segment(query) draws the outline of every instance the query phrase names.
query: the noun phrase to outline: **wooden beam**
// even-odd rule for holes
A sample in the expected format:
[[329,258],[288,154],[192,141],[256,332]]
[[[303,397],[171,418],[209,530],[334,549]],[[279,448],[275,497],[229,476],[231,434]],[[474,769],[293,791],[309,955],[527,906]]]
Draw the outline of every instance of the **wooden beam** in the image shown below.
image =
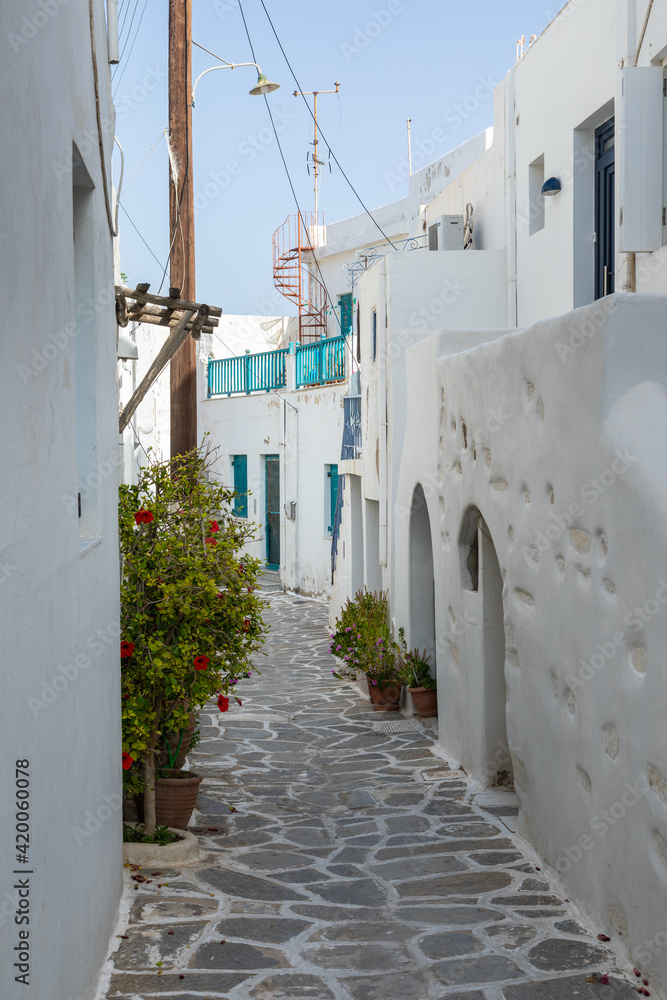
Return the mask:
[[120,415],[119,422],[119,429],[121,434],[124,432],[136,410],[152,385],[189,336],[188,325],[195,314],[191,311],[186,311],[175,328],[170,333],[163,346],[144,377]]
[[[200,310],[204,304],[190,301],[182,299],[155,295],[128,288],[124,286],[115,286],[116,295],[124,295],[126,298],[162,306],[168,309],[185,309],[192,310],[196,312]],[[221,316],[223,311],[221,307],[207,306],[211,316]]]

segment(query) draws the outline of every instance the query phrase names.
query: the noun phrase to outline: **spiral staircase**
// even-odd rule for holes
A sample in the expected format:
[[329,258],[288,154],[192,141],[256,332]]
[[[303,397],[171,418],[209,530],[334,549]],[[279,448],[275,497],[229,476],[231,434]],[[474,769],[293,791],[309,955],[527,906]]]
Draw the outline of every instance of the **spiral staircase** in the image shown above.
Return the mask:
[[305,212],[298,215],[288,216],[283,225],[276,230],[273,236],[273,278],[275,287],[290,301],[298,306],[299,330],[299,343],[306,344],[318,341],[327,334],[326,317],[326,292],[322,283],[311,271],[308,265],[314,262],[313,250],[321,244],[320,235],[323,231],[323,213]]

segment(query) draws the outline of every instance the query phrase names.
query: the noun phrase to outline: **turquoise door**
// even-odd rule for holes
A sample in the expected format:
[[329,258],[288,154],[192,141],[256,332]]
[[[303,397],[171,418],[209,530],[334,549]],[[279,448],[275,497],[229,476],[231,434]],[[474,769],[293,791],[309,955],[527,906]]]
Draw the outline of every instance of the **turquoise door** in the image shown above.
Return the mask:
[[265,524],[266,546],[266,559],[268,568],[277,570],[280,566],[280,468],[278,455],[266,455],[265,460]]

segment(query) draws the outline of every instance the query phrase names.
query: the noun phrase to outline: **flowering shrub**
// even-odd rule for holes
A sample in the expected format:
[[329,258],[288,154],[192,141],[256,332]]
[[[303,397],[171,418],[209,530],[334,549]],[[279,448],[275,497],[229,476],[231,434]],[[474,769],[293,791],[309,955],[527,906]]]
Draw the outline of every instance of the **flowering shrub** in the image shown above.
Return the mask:
[[381,687],[399,683],[400,649],[392,637],[389,622],[387,592],[373,593],[358,591],[353,600],[348,600],[336,622],[336,630],[331,637],[330,652],[341,659],[351,668],[365,673],[370,683]]
[[153,463],[140,471],[137,485],[120,486],[119,527],[122,562],[121,597],[121,667],[124,786],[129,795],[144,791],[147,832],[154,812],[154,754],[164,732],[182,730],[188,726],[188,713],[217,697],[220,712],[228,710],[230,686],[249,672],[251,654],[261,646],[266,629],[261,616],[263,605],[255,591],[259,562],[240,552],[253,529],[232,516],[233,493],[211,476],[211,453],[202,447],[178,459],[178,477],[173,477],[171,462]]
[[429,661],[430,657],[426,653],[426,649],[422,652],[416,649],[408,650],[404,636],[404,631],[402,627],[399,631],[400,661],[399,671],[401,679],[406,686],[415,688],[422,687],[428,690],[436,690],[438,681],[432,676]]

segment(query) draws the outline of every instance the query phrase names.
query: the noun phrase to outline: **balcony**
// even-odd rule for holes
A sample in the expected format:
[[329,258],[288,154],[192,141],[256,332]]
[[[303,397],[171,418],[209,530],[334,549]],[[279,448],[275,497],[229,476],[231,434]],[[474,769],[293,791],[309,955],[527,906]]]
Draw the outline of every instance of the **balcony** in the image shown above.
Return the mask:
[[[210,360],[208,366],[208,398],[263,392],[267,393],[277,389],[292,389],[345,381],[345,336],[334,338],[322,338],[319,342],[302,345],[291,344],[290,348],[217,360]],[[291,366],[287,359],[294,357],[293,375],[289,376],[288,370]]]

